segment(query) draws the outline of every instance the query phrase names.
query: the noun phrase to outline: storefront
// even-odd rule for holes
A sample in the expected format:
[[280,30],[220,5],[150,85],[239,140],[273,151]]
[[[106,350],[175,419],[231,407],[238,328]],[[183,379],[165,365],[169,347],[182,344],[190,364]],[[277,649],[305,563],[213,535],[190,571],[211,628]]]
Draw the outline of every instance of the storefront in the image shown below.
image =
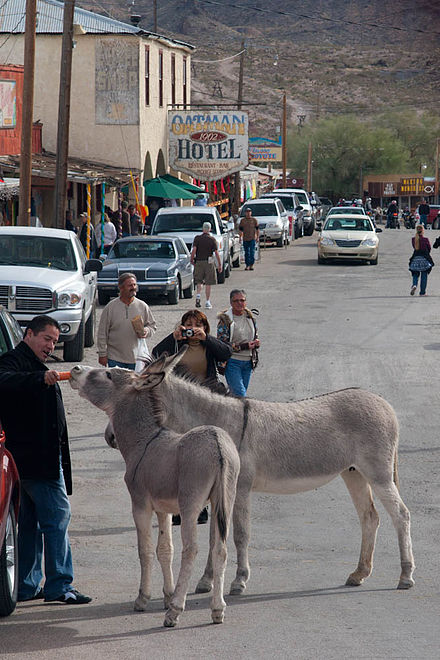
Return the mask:
[[435,185],[435,179],[431,177],[425,177],[420,174],[407,175],[398,174],[394,175],[368,175],[363,178],[363,183],[364,197],[371,197],[373,206],[387,207],[393,198],[398,202],[399,209],[407,206],[411,209],[415,208],[424,197],[428,203],[435,203],[438,192]]

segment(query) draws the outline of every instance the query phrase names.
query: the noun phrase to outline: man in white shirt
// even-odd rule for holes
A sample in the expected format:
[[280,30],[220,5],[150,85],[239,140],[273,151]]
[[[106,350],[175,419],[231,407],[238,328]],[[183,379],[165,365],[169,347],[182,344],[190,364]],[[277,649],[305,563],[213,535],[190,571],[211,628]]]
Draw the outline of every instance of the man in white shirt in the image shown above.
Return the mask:
[[102,366],[119,367],[130,369],[135,369],[137,351],[139,335],[136,334],[132,321],[136,317],[140,316],[144,327],[144,339],[152,336],[156,330],[156,322],[147,304],[143,301],[136,298],[136,294],[138,290],[137,281],[135,275],[131,273],[124,273],[118,278],[119,297],[109,302],[103,310],[99,324],[97,341],[98,349],[98,361]]

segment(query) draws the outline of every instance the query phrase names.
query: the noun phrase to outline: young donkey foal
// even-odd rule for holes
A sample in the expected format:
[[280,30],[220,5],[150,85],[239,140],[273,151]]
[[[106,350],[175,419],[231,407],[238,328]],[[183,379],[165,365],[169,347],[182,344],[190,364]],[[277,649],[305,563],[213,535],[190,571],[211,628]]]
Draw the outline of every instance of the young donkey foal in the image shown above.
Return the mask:
[[[213,596],[211,601],[212,619],[214,623],[222,623],[224,616],[223,582],[227,556],[226,541],[234,502],[239,471],[239,455],[233,442],[225,430],[212,426],[200,426],[180,435],[163,427],[164,409],[168,402],[161,400],[162,381],[181,358],[180,354],[167,359],[161,357],[143,378],[125,369],[97,369],[81,366],[74,367],[71,372],[71,385],[85,398],[108,414],[112,424],[117,444],[126,463],[125,481],[132,500],[132,510],[137,533],[141,573],[139,594],[134,605],[136,610],[144,611],[151,596],[151,572],[154,553],[151,535],[152,512],[156,512],[159,525],[157,553],[164,577],[165,626],[175,626],[179,616],[184,609],[191,571],[197,552],[197,516],[209,499],[212,509],[210,543],[210,553],[213,559]],[[173,581],[172,568],[173,549],[171,531],[171,514],[180,512],[181,518],[182,553],[180,570],[176,586]]]

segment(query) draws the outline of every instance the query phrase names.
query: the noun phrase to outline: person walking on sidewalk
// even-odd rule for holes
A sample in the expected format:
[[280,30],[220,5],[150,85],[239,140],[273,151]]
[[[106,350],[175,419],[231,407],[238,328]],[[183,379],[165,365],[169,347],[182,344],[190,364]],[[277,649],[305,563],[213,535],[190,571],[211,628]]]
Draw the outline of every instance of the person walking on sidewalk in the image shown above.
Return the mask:
[[245,216],[241,221],[239,226],[240,240],[243,244],[245,256],[245,270],[254,270],[255,254],[255,247],[256,243],[259,239],[259,231],[258,220],[252,216],[252,212],[250,208],[245,208]]
[[147,304],[143,301],[136,298],[138,287],[136,277],[133,273],[123,273],[118,278],[119,297],[109,302],[103,310],[99,324],[97,342],[99,364],[105,367],[120,367],[134,370],[136,363],[136,355],[138,347],[138,339],[142,338],[136,332],[132,322],[138,316],[144,328],[143,338],[151,337],[156,330],[156,322]]
[[417,288],[418,281],[420,276],[420,296],[425,296],[428,276],[431,271],[434,264],[433,260],[430,254],[431,248],[430,242],[428,238],[424,236],[424,228],[420,223],[416,228],[416,234],[412,239],[412,243],[414,250],[409,262],[409,269],[412,274],[412,284],[409,295],[413,296]]
[[20,504],[18,524],[18,601],[29,601],[43,598],[47,602],[59,602],[78,605],[89,603],[92,599],[73,588],[73,565],[68,531],[71,515],[71,510],[68,495],[72,493],[71,467],[67,427],[61,392],[58,383],[59,373],[44,364],[53,352],[59,339],[60,329],[57,321],[47,315],[38,315],[28,323],[23,339],[14,349],[0,357],[0,414],[6,437],[6,447],[13,455],[20,477]]
[[418,211],[420,220],[420,224],[422,224],[423,225],[426,230],[427,228],[427,224],[428,218],[430,211],[430,207],[426,202],[425,198],[422,198],[420,205],[419,203]]
[[194,273],[194,280],[197,288],[196,295],[196,307],[201,307],[201,295],[203,284],[205,284],[205,294],[206,298],[205,309],[212,309],[212,305],[210,301],[211,287],[217,283],[216,277],[215,258],[217,261],[217,269],[220,274],[221,270],[221,262],[216,239],[210,233],[212,225],[208,222],[204,222],[202,228],[203,233],[194,237],[193,247],[191,253],[191,263],[195,264]]

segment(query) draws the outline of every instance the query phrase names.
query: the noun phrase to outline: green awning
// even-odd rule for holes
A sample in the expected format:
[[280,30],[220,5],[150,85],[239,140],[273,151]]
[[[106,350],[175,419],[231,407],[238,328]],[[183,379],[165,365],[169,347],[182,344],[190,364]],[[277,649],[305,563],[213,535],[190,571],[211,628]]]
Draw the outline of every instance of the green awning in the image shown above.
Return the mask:
[[173,184],[185,188],[185,189],[195,193],[201,193],[205,192],[205,190],[195,185],[180,179],[169,174],[164,174],[158,178],[164,179]]
[[145,190],[145,194],[149,197],[156,197],[168,199],[191,199],[193,200],[197,199],[197,195],[182,187],[174,184],[161,177],[157,177],[143,182],[143,185]]

